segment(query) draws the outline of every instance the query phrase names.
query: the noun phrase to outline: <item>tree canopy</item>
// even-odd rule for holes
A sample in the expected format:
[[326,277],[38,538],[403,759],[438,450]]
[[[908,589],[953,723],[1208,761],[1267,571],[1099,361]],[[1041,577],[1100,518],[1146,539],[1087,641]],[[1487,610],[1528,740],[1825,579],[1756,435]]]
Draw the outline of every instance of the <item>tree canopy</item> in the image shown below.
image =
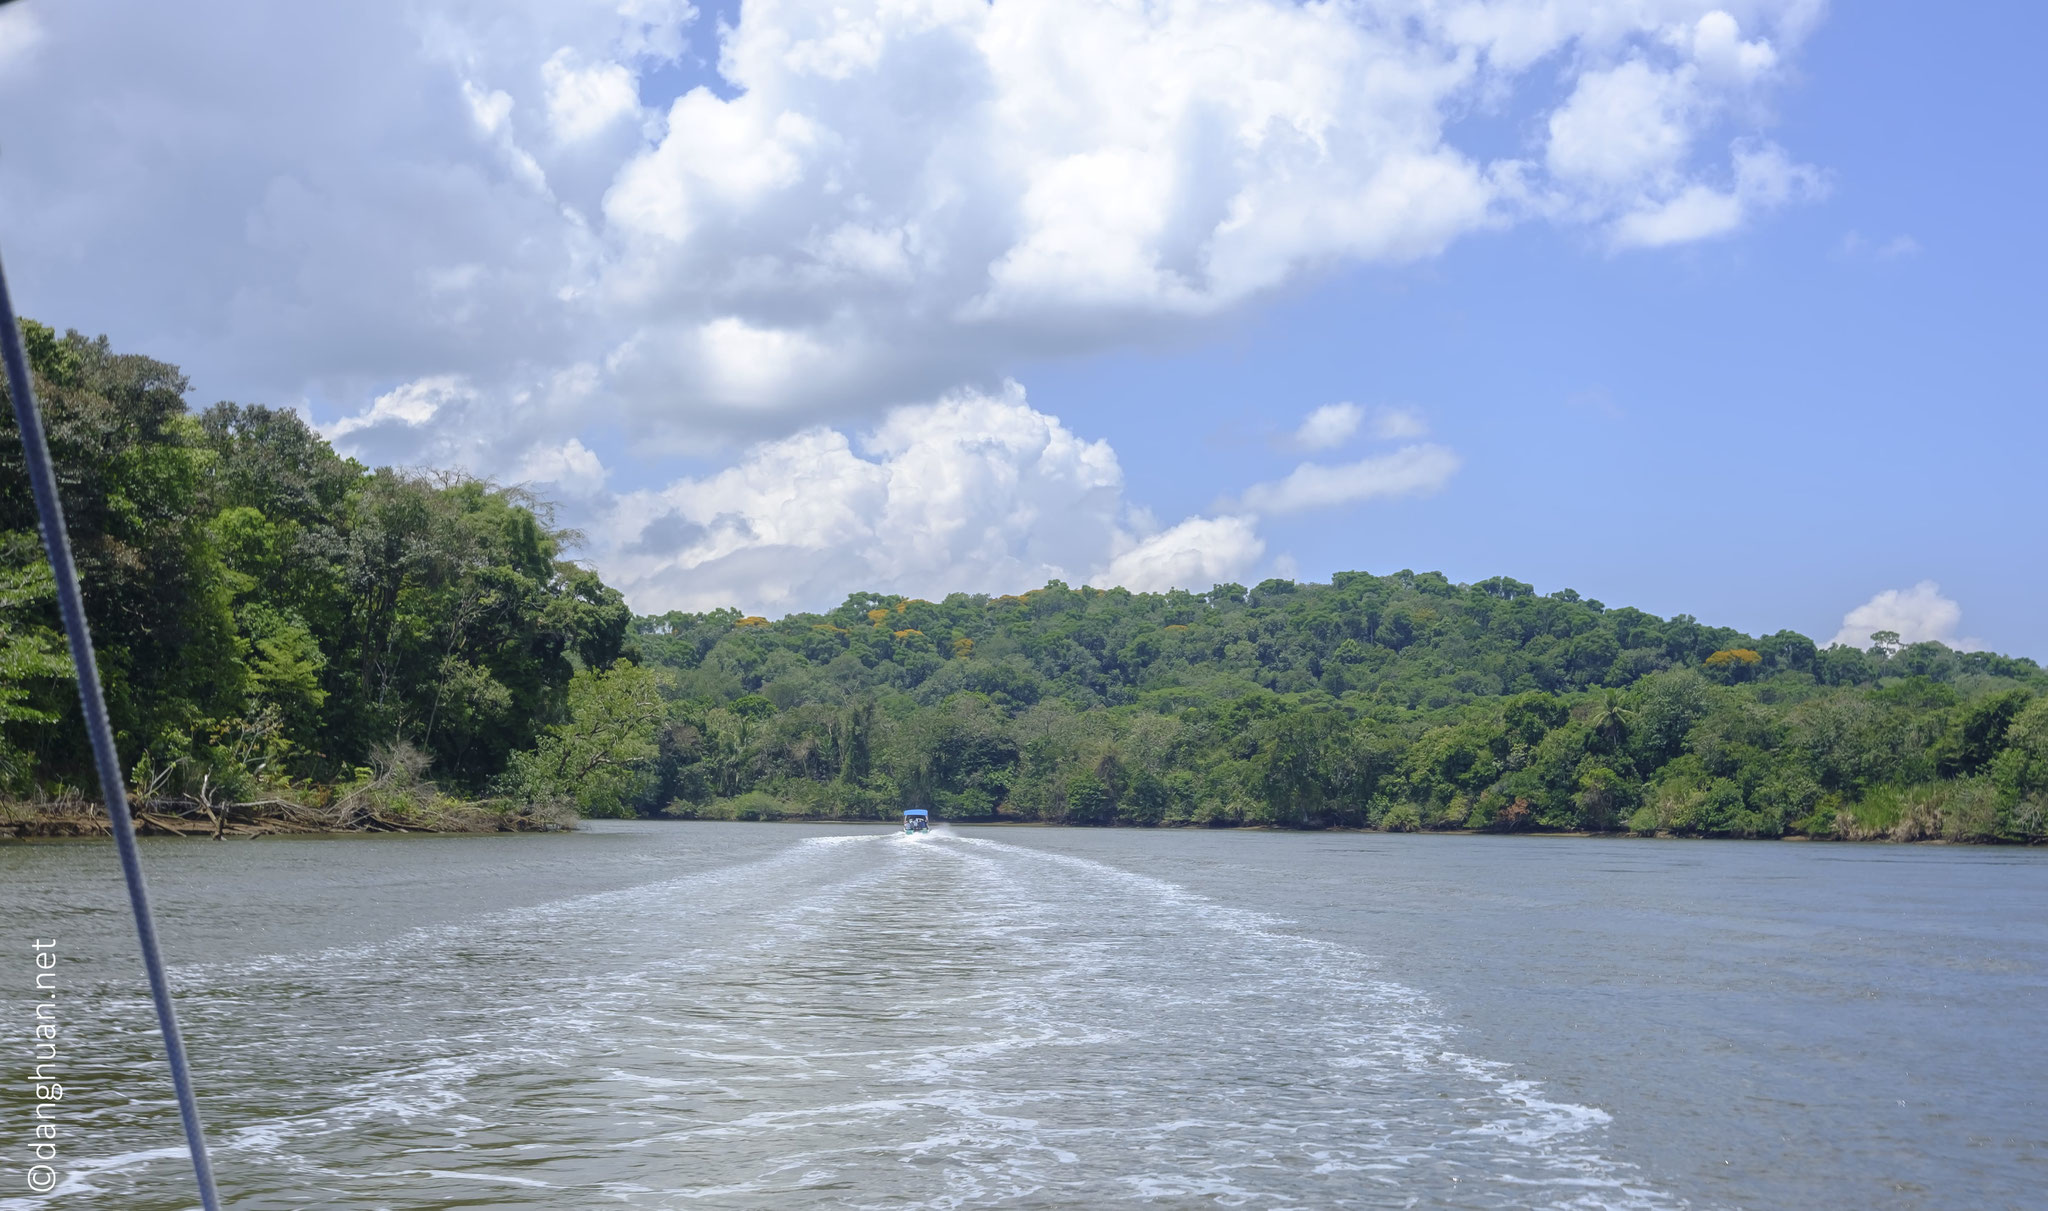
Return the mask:
[[[138,784],[175,791],[202,778],[231,792],[254,781],[343,780],[379,746],[401,741],[428,754],[438,779],[481,792],[564,713],[577,667],[608,667],[623,651],[631,616],[619,594],[564,556],[568,537],[533,498],[461,475],[368,469],[339,455],[293,411],[223,402],[194,415],[185,405],[186,381],[175,367],[28,322],[25,331],[118,741]],[[10,786],[96,786],[63,651],[12,412],[0,424],[0,770]]]
[[2033,661],[1876,636],[1868,649],[1817,646],[1790,630],[1760,637],[1533,587],[1505,576],[1460,585],[1435,572],[1339,573],[1329,585],[1277,581],[1153,595],[1053,584],[1016,596],[953,595],[937,602],[859,592],[832,611],[768,620],[731,610],[637,618],[635,640],[645,661],[674,670],[676,707],[635,807],[684,815],[872,814],[923,806],[944,817],[1081,823],[1666,831],[1715,835],[1937,836],[2020,839],[2042,836],[2048,679]]

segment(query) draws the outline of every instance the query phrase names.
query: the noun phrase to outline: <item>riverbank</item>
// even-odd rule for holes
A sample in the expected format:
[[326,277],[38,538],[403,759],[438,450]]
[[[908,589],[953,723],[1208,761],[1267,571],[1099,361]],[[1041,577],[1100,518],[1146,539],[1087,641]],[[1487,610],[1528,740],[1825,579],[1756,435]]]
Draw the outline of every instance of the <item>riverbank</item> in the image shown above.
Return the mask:
[[[1733,840],[2036,847],[2048,842],[2042,835],[2004,836],[1982,830],[1943,828],[1944,821],[1911,814],[1886,816],[1843,812],[1831,821],[1808,819],[1797,827],[1773,834],[1746,834],[1651,827],[1602,830],[1529,828],[1505,829],[1447,825],[1418,827],[1398,816],[1386,826],[1333,825],[1321,828],[1291,827],[1256,821],[1181,821],[1093,824],[1006,816],[936,819],[935,823],[977,827],[1172,832],[1353,833],[1625,839]],[[894,817],[763,810],[756,803],[751,811],[734,812],[724,803],[645,818],[692,822],[777,823],[812,825],[883,825],[896,823]]]
[[[197,837],[216,839],[298,835],[398,833],[486,834],[512,832],[557,832],[576,828],[578,816],[563,804],[517,804],[502,800],[468,801],[439,797],[430,802],[309,804],[285,799],[208,806],[189,799],[139,801],[130,806],[137,835]],[[0,801],[0,840],[111,836],[111,823],[103,805],[80,798],[30,802]]]
[[[137,835],[209,838],[420,833],[480,835],[574,830],[582,819],[566,804],[515,804],[501,800],[467,801],[438,796],[434,801],[387,803],[375,807],[325,808],[285,800],[229,805],[213,811],[191,800],[152,800],[132,806]],[[1425,833],[1433,835],[1601,839],[1748,840],[1943,845],[2040,845],[2039,838],[1949,837],[1910,821],[1904,827],[1860,826],[1851,820],[1832,830],[1745,837],[1670,830],[1494,830],[1463,827],[1407,828],[1334,826],[1321,829],[1291,828],[1254,822],[1079,825],[1069,822],[997,817],[939,821],[974,827],[1102,831],[1306,833]],[[107,836],[112,832],[103,806],[82,799],[33,802],[0,801],[0,841]],[[872,826],[894,824],[894,819],[868,816],[787,814],[731,815],[670,814],[652,819],[678,822]]]

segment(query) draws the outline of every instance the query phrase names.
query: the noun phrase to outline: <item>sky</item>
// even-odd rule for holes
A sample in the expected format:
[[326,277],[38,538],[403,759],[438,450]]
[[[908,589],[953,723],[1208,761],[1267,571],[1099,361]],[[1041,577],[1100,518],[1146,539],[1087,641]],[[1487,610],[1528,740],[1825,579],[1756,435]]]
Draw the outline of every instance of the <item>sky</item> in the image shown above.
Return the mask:
[[587,536],[580,553],[645,612],[732,606],[767,615],[832,606],[850,592],[1015,592],[1050,580],[1155,589],[1414,568],[1469,582],[1495,575],[1761,634],[1782,628],[1863,645],[1874,630],[2048,659],[2043,310],[2041,7],[1787,0],[741,0],[432,0],[311,6],[246,0],[23,0],[0,9],[0,247],[23,312],[184,366],[198,407],[222,398],[298,409],[342,450],[373,464],[451,467],[535,488]]

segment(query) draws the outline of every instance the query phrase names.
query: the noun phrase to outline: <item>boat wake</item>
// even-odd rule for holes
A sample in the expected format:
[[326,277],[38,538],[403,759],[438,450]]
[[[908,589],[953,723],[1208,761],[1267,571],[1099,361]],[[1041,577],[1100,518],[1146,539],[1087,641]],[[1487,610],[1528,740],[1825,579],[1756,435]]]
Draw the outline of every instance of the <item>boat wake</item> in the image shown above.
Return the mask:
[[[181,1008],[201,1070],[224,1192],[237,1207],[449,1205],[679,1207],[1068,1207],[1109,1203],[1279,1207],[1666,1207],[1680,1204],[1601,1151],[1607,1114],[1554,1099],[1508,1065],[1460,1053],[1440,1010],[1420,991],[1380,977],[1367,955],[1289,933],[1289,923],[1222,905],[1171,883],[1092,861],[939,829],[920,836],[862,833],[805,839],[761,861],[406,933],[374,944],[186,970]],[[167,1144],[163,1103],[107,1104],[80,1131],[105,1147],[48,1196],[0,1199],[0,1207],[179,1205],[182,1153]],[[105,992],[76,1025],[108,1079],[153,1062],[139,1003]]]

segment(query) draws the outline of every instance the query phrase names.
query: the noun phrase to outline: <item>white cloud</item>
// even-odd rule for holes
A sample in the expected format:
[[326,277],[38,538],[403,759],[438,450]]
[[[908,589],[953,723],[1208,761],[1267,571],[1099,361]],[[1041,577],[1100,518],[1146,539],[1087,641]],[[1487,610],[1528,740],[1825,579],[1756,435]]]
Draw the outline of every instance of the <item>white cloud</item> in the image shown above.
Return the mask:
[[607,472],[579,437],[549,438],[545,418],[585,410],[597,384],[597,368],[581,363],[552,373],[545,382],[500,396],[482,390],[465,375],[435,375],[407,382],[379,395],[362,411],[316,427],[339,451],[373,465],[455,468],[511,481],[546,483],[575,495],[589,495],[601,487]]
[[1363,428],[1372,437],[1384,440],[1415,438],[1428,435],[1428,425],[1416,409],[1379,405],[1369,409],[1349,402],[1320,406],[1308,414],[1292,435],[1291,444],[1301,450],[1316,451],[1334,448],[1348,441]]
[[1368,499],[1428,494],[1440,489],[1457,470],[1461,462],[1453,451],[1431,443],[1408,446],[1391,453],[1340,465],[1302,463],[1280,481],[1255,485],[1242,494],[1242,507],[1261,513],[1288,513],[1360,502]]
[[1371,410],[1369,429],[1372,436],[1384,440],[1419,438],[1428,435],[1429,428],[1421,413],[1415,409],[1387,406],[1377,406]]
[[[173,9],[96,1],[6,12],[0,109],[43,117],[10,135],[0,206],[36,238],[13,249],[18,284],[50,318],[147,338],[188,365],[202,393],[332,401],[351,414],[391,383],[458,374],[488,399],[534,394],[565,365],[599,366],[595,402],[640,438],[701,443],[775,436],[811,423],[871,421],[888,405],[1000,379],[1023,359],[1111,347],[1232,308],[1334,264],[1428,258],[1466,234],[1539,217],[1606,230],[1622,245],[1659,245],[1727,232],[1757,210],[1811,194],[1812,175],[1772,147],[1729,140],[1760,127],[1762,106],[1818,10],[1813,0],[1629,0],[1623,3],[1219,0],[1117,5],[1091,0],[746,0],[720,33],[715,81],[682,53],[697,11],[679,0],[425,0],[404,6],[294,6],[284,27],[264,0],[192,0]],[[1519,95],[1530,72],[1562,74],[1562,104],[1507,116],[1543,136],[1531,159],[1461,148],[1455,121]],[[589,413],[520,412],[530,442],[560,446]],[[697,85],[642,105],[650,80]]]
[[[1083,443],[1050,417],[1031,422],[961,388],[1001,383],[1019,364],[1172,336],[1335,266],[1428,259],[1470,233],[1547,220],[1643,247],[1712,237],[1820,190],[1818,173],[1759,139],[1768,100],[1820,10],[1815,0],[1443,0],[1199,0],[1106,4],[1096,0],[745,0],[714,35],[683,0],[446,0],[279,9],[265,0],[190,0],[175,6],[81,2],[0,9],[0,111],[38,115],[9,134],[0,210],[33,238],[9,246],[17,292],[41,319],[91,328],[185,364],[201,398],[302,399],[340,446],[370,461],[446,465],[603,498],[594,424],[623,434],[636,451],[748,449],[728,471],[618,503],[644,547],[624,575],[658,600],[797,600],[835,575],[937,591],[944,571],[990,587],[1062,575],[1201,576],[1257,558],[1258,534],[1235,512],[1154,529],[1120,501],[1120,477],[1068,504],[1029,493],[1092,474]],[[1430,489],[1457,465],[1450,452],[1423,446],[1346,466],[1308,465],[1245,496],[1270,512]],[[929,554],[822,514],[810,521],[877,549],[873,564],[811,543],[770,481],[849,506],[959,508]],[[1413,412],[1363,409],[1304,428],[1304,441],[1413,440],[1425,431]],[[975,473],[954,503],[897,479],[937,449]],[[1504,106],[1535,144],[1505,152],[1464,142],[1462,119]],[[955,424],[970,399],[1001,426],[985,438]],[[980,508],[1005,482],[1026,493],[1001,515]],[[718,42],[712,69],[684,50],[690,34]],[[689,543],[655,559],[653,528]],[[830,426],[878,426],[858,448]],[[911,415],[940,435],[901,437]],[[1041,456],[1019,433],[1047,433]]]
[[[1699,138],[1734,110],[1754,106],[1760,87],[1775,75],[1781,55],[1767,38],[1745,38],[1736,17],[1718,8],[1667,30],[1664,43],[1677,54],[1659,56],[1640,48],[1618,63],[1582,72],[1566,102],[1548,116],[1545,164],[1557,186],[1546,196],[1554,211],[1593,221],[1615,214],[1608,233],[1617,249],[1659,247],[1717,237],[1733,231],[1758,211],[1822,195],[1826,191],[1820,171],[1794,162],[1782,149],[1747,134],[1731,141],[1727,184],[1717,184],[1693,167]],[[1789,23],[1796,37],[1800,20],[1794,13]]]
[[1662,201],[1646,202],[1643,207],[1619,219],[1612,230],[1616,247],[1658,247],[1721,236],[1737,228],[1756,210],[1823,195],[1827,188],[1822,174],[1809,166],[1796,164],[1774,145],[1738,143],[1732,154],[1735,171],[1733,188],[1721,191],[1705,184],[1691,184]]
[[582,67],[574,49],[561,48],[542,65],[542,76],[547,86],[547,110],[554,135],[562,141],[582,141],[600,133],[617,122],[640,113],[637,79],[625,65],[611,61]]
[[1703,185],[1693,185],[1673,197],[1623,217],[1614,227],[1614,241],[1618,247],[1659,247],[1717,236],[1734,230],[1742,221],[1744,209],[1741,199],[1732,192],[1722,192]]
[[1266,545],[1257,533],[1255,520],[1245,516],[1192,517],[1164,531],[1140,540],[1114,557],[1097,579],[1136,591],[1164,591],[1171,588],[1204,589],[1242,575],[1263,553]]
[[1977,651],[1983,647],[1981,640],[1956,636],[1963,611],[1958,603],[1941,595],[1937,582],[1922,581],[1907,589],[1883,590],[1844,616],[1842,627],[1830,642],[1861,648],[1869,646],[1874,633],[1888,631],[1897,633],[1902,644],[1936,641],[1958,651]]
[[1294,443],[1304,450],[1322,450],[1340,445],[1356,433],[1364,418],[1364,410],[1356,404],[1344,402],[1322,406],[1309,413],[1294,433]]
[[[703,222],[748,213],[774,193],[798,184],[823,132],[811,117],[757,100],[751,92],[725,102],[702,86],[677,99],[668,112],[665,137],[624,165],[605,200],[605,215],[643,257],[688,244]],[[648,267],[635,264],[626,280],[631,290]]]
[[1691,29],[1682,31],[1677,40],[1686,45],[1693,59],[1707,76],[1746,85],[1777,67],[1778,56],[1770,41],[1763,39],[1743,40],[1738,20],[1724,10],[1715,10],[1702,16]]
[[737,603],[761,611],[827,607],[857,588],[935,597],[953,591],[1012,592],[1054,579],[1150,588],[1181,584],[1201,587],[1242,574],[1264,549],[1249,518],[1191,518],[1161,532],[1145,532],[1142,513],[1126,506],[1120,464],[1107,442],[1082,440],[1056,418],[1030,408],[1021,388],[1012,383],[999,394],[957,393],[933,404],[897,408],[859,442],[824,426],[754,446],[724,471],[623,497],[602,529],[601,565],[640,610],[703,609]]
[[573,495],[590,496],[602,490],[609,474],[597,455],[582,444],[580,440],[573,437],[558,447],[537,447],[529,451],[512,476],[514,482],[550,487]]
[[360,414],[340,418],[320,430],[330,442],[340,443],[353,435],[372,430],[400,427],[416,428],[431,421],[446,408],[474,399],[475,393],[461,376],[441,375],[406,383],[375,398],[369,408]]
[[1549,117],[1546,163],[1552,174],[1561,180],[1595,188],[1630,189],[1671,177],[1691,148],[1691,108],[1696,104],[1693,74],[1687,69],[1661,70],[1642,60],[1631,60],[1612,68],[1583,74],[1567,102]]
[[707,393],[725,403],[743,406],[771,404],[787,390],[790,381],[816,373],[827,353],[816,340],[799,330],[757,327],[740,317],[726,315],[699,327],[696,369]]

